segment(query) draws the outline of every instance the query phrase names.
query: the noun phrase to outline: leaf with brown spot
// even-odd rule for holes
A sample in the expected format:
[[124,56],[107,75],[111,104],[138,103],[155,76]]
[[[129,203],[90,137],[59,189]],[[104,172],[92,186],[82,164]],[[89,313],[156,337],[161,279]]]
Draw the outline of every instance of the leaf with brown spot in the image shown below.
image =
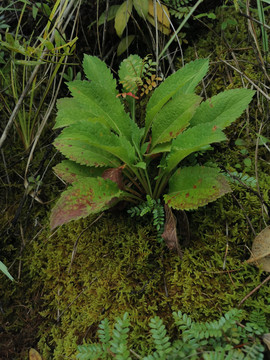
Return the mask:
[[171,250],[176,250],[180,257],[182,257],[182,255],[177,235],[177,228],[176,230],[177,221],[170,207],[166,204],[164,206],[166,218],[165,223],[164,231],[162,235],[162,237],[166,243],[167,247]]
[[259,266],[265,271],[270,272],[270,226],[268,226],[258,234],[255,238],[253,242],[252,249],[252,253],[251,257],[247,260],[247,263],[254,263],[258,266]]
[[225,177],[219,173],[220,169],[200,166],[179,168],[172,176],[169,182],[169,193],[164,195],[165,202],[171,207],[178,210],[185,210],[196,209],[200,206],[203,206],[217,199],[227,193],[231,191],[231,189]]
[[42,358],[40,354],[35,349],[31,348],[29,352],[29,360],[42,360]]
[[85,165],[81,165],[73,161],[67,160],[65,160],[60,163],[56,165],[53,169],[57,176],[58,176],[66,182],[70,183],[70,184],[76,181],[81,177],[94,177],[101,176],[104,171],[104,167],[102,168],[90,167]]
[[52,210],[51,214],[50,223],[51,229],[53,229],[72,220],[76,220],[87,216],[91,214],[103,211],[116,204],[116,203],[125,193],[118,188],[117,184],[110,180],[99,177],[95,178],[89,177],[84,178],[80,178],[78,182],[74,182],[67,190],[62,193],[60,198]]

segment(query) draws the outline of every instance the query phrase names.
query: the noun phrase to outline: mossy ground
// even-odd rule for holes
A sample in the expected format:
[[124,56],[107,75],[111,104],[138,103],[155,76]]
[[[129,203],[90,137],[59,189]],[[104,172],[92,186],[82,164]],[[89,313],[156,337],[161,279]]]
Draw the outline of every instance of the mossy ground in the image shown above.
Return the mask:
[[[3,335],[14,335],[12,359],[27,357],[27,348],[36,347],[45,359],[75,359],[76,346],[84,340],[95,341],[97,326],[105,316],[112,320],[128,311],[131,319],[130,345],[133,349],[145,348],[145,338],[149,337],[148,320],[158,314],[173,335],[171,312],[178,309],[191,315],[193,319],[202,321],[218,318],[229,309],[234,307],[266,277],[265,273],[253,266],[245,264],[254,236],[253,230],[257,233],[264,228],[268,219],[260,199],[255,193],[239,185],[232,185],[234,191],[215,202],[188,214],[191,236],[191,241],[182,258],[168,250],[165,245],[156,241],[155,232],[148,219],[129,218],[125,210],[115,210],[107,212],[97,221],[93,223],[96,217],[89,217],[63,226],[51,234],[48,229],[48,220],[50,205],[35,204],[28,196],[19,220],[14,228],[7,226],[13,218],[24,190],[23,183],[16,187],[15,173],[11,179],[12,193],[7,190],[5,215],[1,218],[1,227],[4,235],[2,243],[3,261],[9,265],[16,260],[10,271],[15,277],[19,268],[20,278],[19,283],[12,283],[4,277],[0,286],[3,294],[1,302]],[[266,204],[269,203],[269,152],[263,147],[259,147],[257,156],[255,150],[256,133],[259,127],[258,104],[255,100],[249,123],[245,115],[228,130],[229,142],[200,157],[196,160],[215,162],[223,168],[239,171],[255,177],[254,165],[257,160],[260,192]],[[227,61],[231,54],[226,44],[238,49],[237,56],[247,75],[253,79],[259,79],[263,76],[253,61],[247,28],[243,19],[237,18],[239,30],[235,32],[228,28],[220,38],[216,35],[221,23],[216,23],[205,37],[196,43],[196,57],[206,57],[210,54],[212,79],[206,88],[209,97],[227,88],[243,86],[241,76],[219,60],[225,53]],[[247,312],[259,308],[269,315],[270,311],[269,304],[270,291],[267,285],[262,287],[240,305]],[[41,193],[49,201],[55,198],[61,185],[52,180],[52,170],[48,170]],[[190,47],[185,54],[186,63],[195,57],[194,47]],[[243,153],[235,141],[239,138],[243,139],[247,152]],[[25,161],[17,165],[17,173],[23,173]],[[220,12],[220,22],[224,21],[224,13]],[[250,158],[251,166],[247,166],[246,158]],[[36,159],[37,163],[43,159],[41,155]],[[21,348],[19,338],[24,340]]]
[[[96,339],[96,331],[99,323],[105,316],[112,320],[128,311],[132,322],[130,342],[135,350],[146,347],[144,339],[149,336],[148,320],[157,314],[163,318],[171,332],[172,312],[179,309],[191,315],[194,319],[203,321],[217,318],[229,309],[237,306],[240,301],[263,280],[264,274],[256,268],[245,264],[244,260],[249,257],[249,249],[253,236],[244,214],[231,196],[227,195],[222,199],[190,215],[192,241],[189,247],[185,249],[183,258],[167,250],[165,246],[156,241],[153,229],[150,225],[135,222],[123,212],[108,212],[91,226],[93,218],[87,218],[62,227],[52,235],[47,231],[35,242],[27,260],[31,278],[39,278],[43,285],[42,295],[43,305],[40,313],[44,321],[39,328],[39,348],[45,359],[75,359],[76,344]],[[261,205],[255,195],[246,196],[237,189],[234,194],[240,199],[247,214],[251,215],[251,220],[256,231],[260,231]],[[241,307],[249,312],[260,307],[269,315],[270,311],[268,302],[270,291],[267,285],[247,299]],[[228,252],[224,269],[226,246],[228,244]],[[229,230],[226,236],[226,224]]]

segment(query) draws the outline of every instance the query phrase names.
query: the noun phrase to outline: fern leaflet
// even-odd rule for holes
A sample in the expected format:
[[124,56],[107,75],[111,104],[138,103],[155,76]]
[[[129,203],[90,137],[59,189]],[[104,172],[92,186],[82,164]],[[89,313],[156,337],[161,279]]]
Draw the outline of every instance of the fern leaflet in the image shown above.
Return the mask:
[[164,208],[160,201],[160,199],[157,200],[153,199],[148,195],[146,197],[146,201],[142,203],[137,206],[131,208],[127,211],[130,215],[132,217],[137,216],[141,216],[141,217],[151,212],[153,220],[153,224],[156,228],[157,232],[157,237],[159,241],[163,238],[161,236],[164,230],[164,225],[165,219]]

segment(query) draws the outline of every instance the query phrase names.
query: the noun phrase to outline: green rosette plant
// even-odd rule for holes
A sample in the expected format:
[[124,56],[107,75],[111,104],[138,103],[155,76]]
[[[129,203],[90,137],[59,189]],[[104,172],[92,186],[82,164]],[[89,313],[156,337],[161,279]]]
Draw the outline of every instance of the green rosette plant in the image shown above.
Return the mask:
[[[72,96],[58,100],[58,111],[55,128],[64,128],[53,144],[68,160],[63,161],[54,168],[55,173],[71,186],[64,191],[52,210],[51,217],[51,229],[73,220],[106,210],[122,200],[137,204],[145,202],[147,196],[165,205],[167,215],[168,209],[184,210],[197,209],[231,191],[226,179],[216,167],[200,166],[181,166],[181,162],[192,153],[209,148],[211,144],[227,140],[223,130],[239,117],[246,108],[254,95],[254,91],[247,89],[237,89],[225,91],[205,101],[194,92],[195,88],[208,71],[208,59],[199,59],[189,63],[170,76],[154,90],[147,104],[143,127],[139,127],[136,121],[136,100],[141,92],[144,62],[136,55],[132,55],[121,64],[119,71],[120,84],[124,84],[122,94],[118,93],[116,81],[105,64],[96,57],[85,55],[83,65],[87,80],[75,80],[67,84]],[[131,83],[133,93],[129,91],[127,83]],[[123,99],[121,94],[128,100],[125,105]]]

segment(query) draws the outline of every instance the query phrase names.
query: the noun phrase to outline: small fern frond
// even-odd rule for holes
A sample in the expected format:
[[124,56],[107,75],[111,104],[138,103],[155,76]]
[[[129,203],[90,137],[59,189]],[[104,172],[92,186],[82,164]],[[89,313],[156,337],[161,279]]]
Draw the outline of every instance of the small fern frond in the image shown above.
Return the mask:
[[203,360],[240,360],[245,359],[245,355],[241,352],[237,350],[230,350],[227,352],[226,350],[222,349],[218,350],[217,352],[217,350],[208,352],[205,352],[203,355]]
[[156,201],[155,200],[150,197],[152,196],[146,195],[146,202],[148,206],[152,209],[156,204]]
[[153,225],[156,227],[157,231],[157,239],[160,240],[163,238],[161,236],[164,230],[164,225],[165,219],[164,208],[160,201],[160,199],[157,200],[153,199],[148,195],[146,197],[146,201],[142,203],[127,210],[131,217],[137,216],[141,216],[141,217],[149,213],[152,213],[153,221]]
[[143,65],[144,67],[143,60],[137,55],[131,55],[121,63],[118,74],[119,74],[120,82],[122,84],[124,93],[125,92],[132,92],[136,94],[138,90],[138,87],[142,85],[142,81],[141,76]]
[[[136,358],[144,360],[175,360],[186,359],[195,360],[199,359],[208,360],[263,360],[264,356],[264,346],[261,344],[256,332],[256,323],[252,322],[239,326],[238,322],[241,320],[243,312],[238,309],[232,309],[219,319],[215,321],[202,323],[193,321],[187,314],[184,314],[180,311],[173,313],[174,321],[180,331],[179,339],[172,341],[169,336],[161,318],[157,316],[151,319],[149,324],[152,337],[152,342],[154,346],[154,351],[146,356],[145,351],[140,354],[136,354]],[[122,319],[117,319],[112,332],[112,337],[110,337],[109,321],[103,320],[99,328],[98,334],[100,340],[100,344],[82,345],[78,347],[78,352],[77,359],[82,360],[107,360],[111,359],[122,360],[132,360],[131,354],[135,355],[134,351],[128,347],[128,335],[130,324],[128,313],[125,313]],[[252,321],[258,319],[262,330],[265,322],[264,314],[257,310],[250,315]]]
[[[232,329],[235,327],[235,323],[239,320],[242,314],[242,311],[237,309],[232,309],[217,321],[201,323],[192,322],[191,318],[184,314],[180,311],[177,313],[173,313],[173,315],[175,322],[178,327],[182,332],[184,342],[193,338],[199,340],[208,339],[212,337],[216,338],[215,339],[223,337],[224,333],[227,333],[227,331]],[[231,335],[230,333],[226,335]]]
[[246,354],[245,359],[252,360],[262,360],[264,359],[264,355],[263,353],[264,349],[263,345],[256,343],[255,343],[251,345],[244,345],[243,350],[244,353]]
[[257,335],[263,335],[261,334],[268,332],[266,324],[267,320],[265,314],[262,310],[258,309],[256,309],[252,311],[249,317],[249,322],[246,323],[245,327],[246,331],[252,332],[256,334]]
[[156,354],[160,356],[158,357],[162,357],[165,356],[169,351],[170,353],[171,342],[168,340],[171,339],[167,336],[167,332],[162,320],[157,316],[153,318],[152,318],[149,324],[151,328],[152,338],[153,338],[156,349]]
[[180,310],[177,312],[173,312],[173,315],[175,323],[178,327],[179,329],[182,333],[186,330],[189,329],[192,323],[192,319],[186,314],[183,314]]
[[230,174],[224,174],[227,178],[227,179],[233,183],[238,184],[238,185],[242,183],[248,187],[255,188],[256,188],[257,184],[257,179],[246,174],[241,173],[241,172],[239,173],[236,171],[233,172],[228,173]]
[[79,353],[78,352],[77,359],[80,360],[93,360],[106,359],[103,347],[99,344],[85,344],[83,345],[78,345],[78,349]]
[[[191,0],[164,0],[164,3],[168,6],[170,14],[174,16],[178,19],[180,19],[184,16],[188,14],[190,11],[191,6],[193,5]],[[190,6],[187,5],[191,4],[190,5]]]
[[128,313],[127,312],[123,315],[123,319],[119,318],[116,321],[112,334],[112,338],[110,341],[111,348],[110,349],[113,354],[115,354],[115,359],[118,360],[131,360],[130,353],[130,352],[127,345],[128,334],[129,330],[130,322]]
[[107,318],[103,319],[105,320],[102,320],[99,326],[98,335],[100,341],[104,350],[108,348],[109,348],[109,343],[111,339],[110,331],[110,327],[109,322]]
[[164,223],[165,219],[164,208],[161,204],[157,203],[155,208],[154,208],[152,212],[153,214],[153,223],[155,227],[156,225],[157,231],[162,230],[163,233]]
[[147,206],[145,207],[141,210],[140,217],[141,215],[141,217],[145,215],[150,212],[151,212],[151,208]]

